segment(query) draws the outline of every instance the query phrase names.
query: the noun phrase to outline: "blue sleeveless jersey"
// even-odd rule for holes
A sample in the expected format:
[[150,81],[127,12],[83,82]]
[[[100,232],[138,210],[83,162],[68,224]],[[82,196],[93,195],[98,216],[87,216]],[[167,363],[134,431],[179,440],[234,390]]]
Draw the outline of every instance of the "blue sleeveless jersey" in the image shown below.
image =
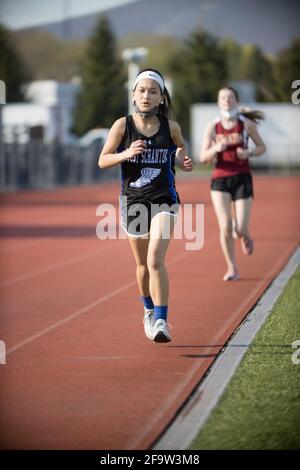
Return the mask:
[[133,157],[130,161],[126,161],[121,164],[122,187],[121,196],[127,196],[129,201],[136,202],[143,200],[153,200],[164,197],[174,202],[179,202],[179,197],[176,191],[175,184],[175,155],[177,147],[174,143],[171,136],[167,118],[159,116],[160,124],[158,132],[150,137],[145,136],[138,131],[136,127],[132,115],[126,117],[126,126],[123,138],[120,146],[118,150],[120,152],[130,147],[131,143],[137,140],[144,140],[147,147],[142,153]]

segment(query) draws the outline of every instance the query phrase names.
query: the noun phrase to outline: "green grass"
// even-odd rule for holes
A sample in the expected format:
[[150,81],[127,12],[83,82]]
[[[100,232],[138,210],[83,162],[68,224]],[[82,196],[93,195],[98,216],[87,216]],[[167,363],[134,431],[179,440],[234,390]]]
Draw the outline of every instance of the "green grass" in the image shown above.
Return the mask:
[[290,344],[294,341],[300,339],[300,269],[293,275],[274,307],[272,312],[254,340],[251,346],[245,355],[234,376],[206,423],[189,449],[248,449],[278,450],[300,449],[300,365],[292,364],[292,355],[295,351]]

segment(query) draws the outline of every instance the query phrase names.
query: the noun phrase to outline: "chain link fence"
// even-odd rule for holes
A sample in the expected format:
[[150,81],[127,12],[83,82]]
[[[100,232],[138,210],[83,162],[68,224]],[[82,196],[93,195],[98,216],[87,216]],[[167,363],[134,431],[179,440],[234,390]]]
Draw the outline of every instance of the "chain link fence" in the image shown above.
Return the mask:
[[98,160],[100,152],[99,145],[93,144],[85,148],[75,145],[64,145],[57,143],[47,144],[37,140],[37,141],[32,140],[25,144],[19,143],[1,143],[0,160],[1,192],[14,191],[24,189],[38,189],[49,188],[61,185],[77,185],[94,183],[104,180],[116,178],[119,176],[119,168],[115,167],[104,171],[99,168],[98,164]]

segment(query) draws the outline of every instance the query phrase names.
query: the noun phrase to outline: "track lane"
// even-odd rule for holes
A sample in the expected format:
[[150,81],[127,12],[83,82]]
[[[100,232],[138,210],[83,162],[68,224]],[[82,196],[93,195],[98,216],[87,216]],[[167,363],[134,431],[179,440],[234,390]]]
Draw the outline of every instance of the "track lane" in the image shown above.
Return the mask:
[[[215,356],[249,309],[284,264],[299,241],[299,215],[294,200],[300,182],[292,178],[271,180],[265,178],[257,178],[253,223],[256,244],[254,257],[245,258],[238,247],[238,258],[243,278],[237,283],[222,283],[224,263],[219,247],[215,218],[207,195],[208,181],[183,181],[177,186],[184,201],[205,201],[205,248],[198,252],[184,252],[184,243],[178,239],[172,242],[168,260],[171,283],[170,320],[173,325],[172,342],[168,345],[154,345],[143,336],[142,311],[134,279],[134,266],[126,240],[101,242],[100,255],[40,274],[31,287],[29,278],[5,289],[6,298],[4,310],[7,342],[12,346],[61,320],[63,324],[9,353],[6,367],[2,367],[1,412],[1,428],[6,430],[0,445],[5,448],[63,448],[84,449],[147,448],[172,418],[180,405],[212,362]],[[89,304],[126,283],[133,283],[100,304]],[[68,245],[73,240],[68,237],[57,237],[61,253],[69,256]],[[85,237],[78,237],[78,243],[85,249],[95,242]],[[95,200],[95,194],[104,188],[89,188],[87,198]],[[88,307],[86,312],[63,322],[77,307],[77,312]],[[106,193],[108,199],[117,195],[115,186]],[[10,273],[18,272],[18,262]],[[177,263],[172,263],[176,256],[181,256]],[[46,254],[42,266],[47,267]],[[90,218],[90,225],[98,220]],[[31,257],[36,256],[32,248]],[[105,201],[105,192],[101,196]]]

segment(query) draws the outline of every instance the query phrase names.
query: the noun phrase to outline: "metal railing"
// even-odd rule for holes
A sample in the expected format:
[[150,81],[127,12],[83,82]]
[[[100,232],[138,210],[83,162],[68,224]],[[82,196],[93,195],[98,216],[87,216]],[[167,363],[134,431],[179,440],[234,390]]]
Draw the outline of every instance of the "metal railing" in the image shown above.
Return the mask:
[[27,143],[2,143],[0,154],[0,188],[1,192],[14,191],[24,189],[37,189],[50,188],[59,185],[77,185],[94,183],[99,181],[118,177],[119,173],[118,167],[114,167],[108,171],[103,172],[98,166],[99,150],[99,146],[93,144],[88,147],[83,148],[76,145],[64,145],[57,143],[47,144],[37,140],[32,140]]

